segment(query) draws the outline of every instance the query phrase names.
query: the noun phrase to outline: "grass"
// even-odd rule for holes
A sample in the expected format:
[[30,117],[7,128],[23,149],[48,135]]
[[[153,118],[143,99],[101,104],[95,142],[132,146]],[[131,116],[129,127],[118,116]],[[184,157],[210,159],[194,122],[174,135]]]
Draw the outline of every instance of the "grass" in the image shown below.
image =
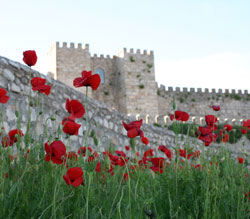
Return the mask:
[[[37,138],[35,129],[28,128],[24,136],[16,135],[17,139],[12,146],[0,147],[0,212],[1,218],[136,218],[174,218],[178,219],[185,218],[249,218],[249,199],[247,195],[250,190],[247,162],[240,163],[229,151],[222,146],[216,152],[208,147],[203,146],[200,156],[188,158],[188,154],[195,150],[192,144],[185,148],[187,155],[181,154],[179,144],[174,148],[168,148],[171,152],[171,160],[167,155],[166,151],[160,153],[156,147],[151,155],[137,154],[139,137],[130,138],[130,151],[123,150],[125,156],[116,151],[101,153],[96,147],[94,151],[87,150],[86,154],[76,153],[76,158],[63,158],[63,164],[56,164],[51,161],[47,162],[45,158],[45,146],[46,141],[62,140],[65,134],[60,126],[56,134],[57,140],[49,137],[45,121],[42,138]],[[67,184],[63,177],[70,167],[82,167],[84,183],[75,187]],[[177,135],[185,130],[193,135],[197,125],[187,125],[176,121],[172,128]],[[18,119],[17,128],[21,129],[20,124],[21,116],[17,111],[16,115]],[[68,136],[68,142],[64,142],[67,148],[70,148],[70,136]],[[7,133],[3,128],[1,134],[3,140]],[[4,117],[2,109],[1,114],[1,125],[3,126]],[[101,165],[100,172],[96,171],[98,161]],[[94,131],[89,136],[98,140]],[[157,150],[161,158],[154,156]],[[154,159],[163,161],[155,164]],[[37,103],[39,108],[43,109],[41,103]],[[43,110],[36,116],[43,116]],[[85,139],[86,145],[88,145],[88,139]],[[26,127],[30,126],[29,119]],[[89,138],[86,134],[84,138]],[[71,151],[67,149],[67,153]]]

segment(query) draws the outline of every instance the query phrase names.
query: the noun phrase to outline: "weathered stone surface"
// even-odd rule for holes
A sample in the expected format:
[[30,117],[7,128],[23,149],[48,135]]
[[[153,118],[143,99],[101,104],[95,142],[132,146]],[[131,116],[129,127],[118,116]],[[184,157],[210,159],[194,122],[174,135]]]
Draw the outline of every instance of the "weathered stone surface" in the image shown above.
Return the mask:
[[7,69],[4,69],[3,73],[6,78],[11,81],[14,81],[15,80],[15,76],[14,75],[11,71],[12,70],[10,70],[6,68]]
[[21,90],[20,86],[17,85],[13,83],[11,86],[11,91],[15,92],[16,93],[20,93],[21,91]]

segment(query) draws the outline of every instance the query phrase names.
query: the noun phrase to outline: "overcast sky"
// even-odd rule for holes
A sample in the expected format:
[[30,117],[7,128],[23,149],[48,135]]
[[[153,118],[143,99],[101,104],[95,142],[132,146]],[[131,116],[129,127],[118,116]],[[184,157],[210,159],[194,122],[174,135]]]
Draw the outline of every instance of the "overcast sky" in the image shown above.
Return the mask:
[[47,73],[46,53],[55,41],[64,42],[89,43],[91,54],[117,55],[123,47],[145,50],[154,50],[156,78],[157,82],[166,86],[177,87],[246,89],[250,90],[250,0],[133,0],[87,0],[41,0],[8,0],[0,0],[0,55],[21,62],[22,62],[22,51],[33,49],[37,51],[38,57],[38,62],[35,68],[43,73]]

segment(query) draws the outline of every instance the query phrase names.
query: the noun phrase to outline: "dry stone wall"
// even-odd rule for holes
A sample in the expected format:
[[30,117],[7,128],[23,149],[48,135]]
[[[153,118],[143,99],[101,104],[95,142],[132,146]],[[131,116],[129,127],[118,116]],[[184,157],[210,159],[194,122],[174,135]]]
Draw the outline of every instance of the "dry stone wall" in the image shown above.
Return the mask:
[[[25,133],[28,119],[28,97],[31,92],[33,104],[38,97],[38,94],[31,90],[30,79],[34,77],[39,77],[46,78],[47,84],[51,85],[51,92],[48,96],[44,95],[44,114],[39,117],[38,124],[37,133],[41,136],[43,132],[44,122],[47,121],[48,126],[51,136],[54,137],[59,124],[61,124],[63,118],[68,115],[65,109],[66,98],[76,99],[84,103],[85,95],[59,81],[53,79],[38,72],[33,70],[26,66],[3,57],[0,57],[0,86],[8,91],[10,98],[7,104],[2,105],[4,113],[4,124],[6,131],[17,128],[17,118],[14,111],[19,111],[22,116],[22,129]],[[95,130],[96,136],[99,141],[97,147],[102,151],[112,146],[116,149],[124,149],[124,145],[129,145],[129,139],[126,134],[126,130],[123,128],[122,121],[130,122],[134,119],[127,116],[108,106],[89,97],[87,101],[87,111],[90,121],[90,130]],[[155,148],[162,144],[170,146],[174,144],[174,134],[169,131],[149,125],[143,124],[142,129],[147,137],[150,139],[150,147]],[[79,136],[71,136],[71,144],[74,150],[77,150],[79,147],[84,145],[84,138],[83,133],[86,129],[86,114],[83,119],[78,119],[76,122],[81,124],[82,126],[79,132]],[[41,110],[41,107],[33,107],[31,109],[31,116],[32,128],[35,125],[37,116]],[[149,148],[142,145],[138,137],[139,151],[143,151]],[[89,139],[90,145],[94,146],[94,140],[90,137]],[[66,143],[66,135],[62,134],[62,141]],[[51,117],[56,118],[55,122],[50,120]],[[40,103],[42,98],[40,94]]]
[[[65,103],[67,98],[74,99],[84,102],[85,95],[59,81],[53,79],[38,72],[33,70],[26,66],[3,57],[0,57],[0,87],[5,88],[8,92],[10,98],[7,104],[1,105],[4,115],[4,125],[6,132],[17,128],[17,123],[16,110],[21,116],[21,129],[25,134],[28,117],[28,97],[31,93],[33,106],[31,109],[31,114],[32,130],[34,131],[35,122],[38,122],[37,131],[38,136],[46,142],[49,139],[44,139],[43,133],[44,125],[46,122],[51,138],[57,137],[56,132],[64,117],[68,115],[65,109]],[[94,139],[89,136],[89,145],[94,146],[101,152],[111,147],[117,150],[124,150],[124,146],[129,144],[129,140],[126,134],[126,130],[122,127],[122,121],[129,122],[135,120],[113,109],[109,106],[88,97],[87,102],[87,112],[83,119],[79,119],[75,122],[82,124],[78,136],[70,136],[72,150],[77,150],[80,146],[84,146],[84,132],[86,129],[86,115],[88,115],[90,121],[89,130],[94,130],[98,141],[94,143]],[[141,153],[150,148],[156,149],[160,145],[165,145],[173,149],[176,145],[181,146],[187,144],[203,151],[202,142],[194,138],[184,137],[183,141],[180,135],[176,138],[174,133],[165,129],[146,124],[144,123],[141,129],[144,131],[145,136],[149,138],[150,142],[149,146],[145,146],[137,139],[138,151]],[[37,116],[41,110],[41,106],[35,107],[34,103],[37,98],[40,98],[40,104],[41,104],[42,96],[31,90],[30,79],[36,76],[46,78],[48,84],[52,85],[51,92],[49,96],[44,95],[44,114],[40,116],[37,121]],[[250,153],[250,142],[244,137],[237,145],[223,144],[228,148],[234,152],[235,156],[244,156]],[[204,150],[217,150],[220,146],[216,144],[210,144],[212,145]],[[61,139],[67,145],[66,135],[62,134]],[[156,155],[163,156],[159,151]],[[50,120],[49,118],[55,118],[55,121]],[[243,141],[246,146],[241,146]]]

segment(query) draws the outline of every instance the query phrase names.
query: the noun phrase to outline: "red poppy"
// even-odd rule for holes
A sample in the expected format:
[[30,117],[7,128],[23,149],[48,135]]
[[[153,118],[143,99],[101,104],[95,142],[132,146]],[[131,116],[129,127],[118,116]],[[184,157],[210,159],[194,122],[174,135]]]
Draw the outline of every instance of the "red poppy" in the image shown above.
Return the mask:
[[128,180],[128,173],[124,173],[123,176],[123,182]]
[[241,130],[242,135],[243,134],[247,134],[248,130],[244,128],[242,129]]
[[125,157],[126,157],[126,154],[122,151],[120,151],[116,150],[115,152],[118,156]]
[[149,143],[149,142],[148,138],[144,137],[142,137],[141,140],[142,143],[146,145],[150,144]]
[[244,159],[240,157],[238,157],[238,161],[241,165],[242,164],[244,163]]
[[15,129],[10,131],[9,130],[8,136],[9,134],[10,140],[14,141],[12,142],[17,142],[18,140],[19,139],[15,136],[19,135],[20,137],[25,135],[23,134],[22,130]]
[[216,117],[213,115],[206,115],[205,118],[205,120],[208,126],[214,126],[217,121],[218,121],[217,117]]
[[10,97],[6,95],[7,93],[7,92],[4,88],[0,88],[0,103],[4,104],[8,102],[9,98]]
[[18,140],[17,135],[21,136],[20,137],[24,135],[22,131],[23,130],[13,129],[15,130],[11,130],[8,134],[8,136],[3,136],[1,143],[2,143],[2,147],[6,147],[11,146]]
[[76,153],[73,151],[72,152],[68,152],[67,157],[69,159],[74,159],[72,160],[77,161],[78,157]]
[[63,176],[63,177],[65,181],[68,185],[68,186],[73,185],[75,187],[76,187],[80,186],[83,182],[84,181],[83,178],[83,172],[81,168],[82,167],[73,167],[68,169],[66,175]]
[[93,90],[97,90],[98,86],[99,87],[101,80],[99,74],[96,74],[92,75],[92,71],[82,71],[82,77],[75,78],[73,82],[73,84],[75,87],[90,86]]
[[[78,154],[83,156],[84,158],[86,154],[86,146],[84,147],[80,147],[80,149],[78,149]],[[91,147],[87,147],[89,152],[91,153],[93,150]]]
[[212,142],[216,141],[216,140],[218,137],[219,136],[215,133],[210,133],[204,136],[200,135],[199,138],[201,140],[204,142],[205,146],[209,146]]
[[140,128],[142,124],[143,120],[142,119],[139,121],[134,121],[128,124],[126,124],[126,123],[122,121],[124,127],[127,131],[127,135],[129,138],[133,138],[137,136],[144,137],[144,134],[142,130],[140,130]]
[[165,154],[169,159],[170,161],[171,159],[171,152],[166,146],[162,145],[161,144],[158,148],[158,150],[165,153]]
[[179,149],[180,156],[186,158],[187,156],[187,151],[184,149]]
[[62,141],[58,140],[59,141],[53,141],[49,146],[47,141],[45,144],[45,150],[46,152],[45,159],[48,163],[51,160],[53,163],[60,164],[64,161],[67,155],[66,152],[66,148]]
[[208,127],[203,127],[199,126],[199,129],[200,135],[204,136],[213,132],[214,128],[212,126]]
[[200,156],[200,150],[192,152],[189,154],[188,155],[188,159],[192,158],[190,157],[197,158]]
[[101,170],[101,164],[102,163],[98,162],[95,169],[96,172],[100,172]]
[[75,118],[79,118],[83,117],[84,113],[85,115],[85,110],[83,105],[77,100],[74,99],[70,101],[67,97],[66,104],[66,109],[70,114],[71,112],[72,117]]
[[125,148],[128,152],[130,149],[130,147],[129,146],[125,146]]
[[50,89],[52,88],[48,85],[45,85],[46,81],[47,80],[39,77],[34,77],[33,79],[32,77],[31,83],[33,92],[34,91],[39,91],[41,93],[46,93],[44,94],[49,95],[50,93]]
[[151,158],[150,160],[153,166],[156,167],[163,168],[165,165],[165,159],[162,157],[153,157],[155,158]]
[[233,130],[232,129],[232,126],[228,124],[225,124],[224,126],[224,130],[229,131]]
[[246,128],[250,129],[250,119],[246,121],[243,121],[243,127],[248,127]]
[[63,131],[65,134],[74,135],[78,135],[79,127],[80,129],[81,125],[76,123],[75,122],[75,121],[69,118],[65,118],[62,122],[63,127]]
[[139,157],[140,156],[139,152],[136,152],[136,156]]
[[159,167],[155,166],[151,166],[150,169],[156,173],[161,173],[162,174],[163,173],[163,169]]
[[224,142],[228,142],[229,138],[229,135],[228,134],[224,134],[222,138],[223,143]]
[[26,64],[29,66],[34,66],[36,64],[37,60],[37,56],[35,51],[33,50],[27,50],[29,51],[24,51],[23,54],[23,60],[25,63]]
[[220,110],[220,106],[218,105],[213,105],[212,108],[214,111],[219,111]]
[[153,156],[154,156],[154,155],[153,151],[154,153],[153,149],[150,149],[144,152],[144,157]]
[[188,121],[189,117],[189,114],[183,111],[175,111],[175,115],[171,114],[170,117],[171,121],[172,120],[175,118],[177,120],[184,121]]
[[14,142],[10,140],[9,136],[3,136],[2,141],[1,140],[2,147],[5,147],[12,146]]

